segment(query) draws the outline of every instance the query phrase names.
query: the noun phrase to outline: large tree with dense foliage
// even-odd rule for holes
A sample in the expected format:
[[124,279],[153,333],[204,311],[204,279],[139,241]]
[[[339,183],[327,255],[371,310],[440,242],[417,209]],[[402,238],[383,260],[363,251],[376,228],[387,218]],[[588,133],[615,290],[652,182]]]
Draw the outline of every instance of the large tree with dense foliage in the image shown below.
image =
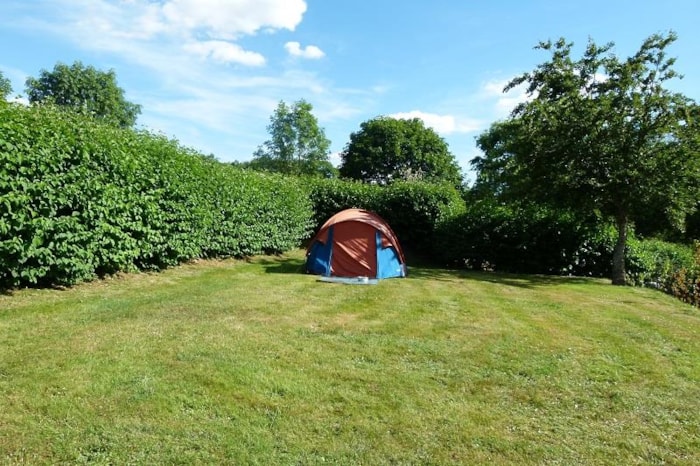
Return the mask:
[[312,112],[313,108],[311,104],[302,99],[289,106],[281,100],[271,117],[267,129],[271,137],[256,150],[252,161],[247,164],[250,168],[297,175],[302,174],[323,176],[327,177],[333,175],[335,170],[329,160],[329,150],[331,142],[327,139],[323,128],[319,127],[317,119]]
[[39,78],[29,77],[26,82],[26,92],[30,103],[51,103],[89,115],[95,118],[123,128],[133,127],[141,110],[141,106],[127,101],[124,96],[124,90],[118,86],[115,71],[111,70],[106,72],[98,70],[92,66],[85,66],[79,60],[70,65],[57,63],[52,71],[41,70]]
[[362,123],[359,131],[352,133],[349,142],[341,155],[340,175],[347,178],[383,184],[398,180],[409,180],[446,181],[458,186],[461,182],[460,169],[453,154],[450,153],[447,143],[433,130],[425,126],[421,119],[398,119],[387,117],[378,117]]
[[666,82],[679,76],[673,69],[675,59],[667,57],[666,49],[677,38],[674,33],[649,36],[634,55],[623,60],[612,54],[613,43],[598,46],[590,40],[581,59],[572,58],[572,45],[563,39],[541,43],[536,47],[551,53],[551,58],[533,71],[515,78],[506,86],[505,91],[524,84],[530,99],[516,108],[509,120],[495,124],[477,139],[486,156],[473,161],[478,173],[477,188],[494,190],[588,212],[596,212],[615,221],[619,234],[613,255],[612,283],[625,284],[624,254],[629,224],[650,205],[662,206],[671,219],[679,223],[696,204],[700,189],[700,154],[698,150],[699,108],[693,101],[666,88]]

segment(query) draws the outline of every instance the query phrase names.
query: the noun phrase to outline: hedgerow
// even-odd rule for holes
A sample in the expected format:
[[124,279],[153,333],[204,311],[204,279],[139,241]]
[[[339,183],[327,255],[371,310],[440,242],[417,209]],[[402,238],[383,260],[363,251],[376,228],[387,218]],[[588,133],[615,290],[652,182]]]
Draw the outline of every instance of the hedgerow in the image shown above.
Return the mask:
[[314,222],[316,230],[331,216],[341,210],[349,208],[360,208],[376,212],[390,224],[405,249],[416,255],[432,256],[434,247],[433,238],[437,225],[464,211],[464,203],[458,191],[448,183],[437,184],[426,182],[396,182],[386,186],[382,186],[353,181],[334,179],[314,179],[309,181],[311,188],[311,198],[314,208]]
[[4,105],[0,107],[0,263],[0,288],[33,285],[69,285],[101,275],[138,269],[158,269],[201,257],[241,256],[281,252],[296,246],[310,233],[312,212],[308,193],[297,179],[243,171],[208,158],[165,137],[145,132],[112,128],[74,114],[43,106],[29,107]]
[[[594,217],[582,218],[572,213],[533,204],[498,204],[481,200],[468,206],[465,211],[439,224],[436,232],[437,260],[448,266],[522,273],[607,277],[611,275],[612,256],[617,236],[615,227]],[[655,239],[640,239],[630,230],[625,255],[628,284],[657,288],[695,306],[700,306],[700,242],[696,242],[694,249],[687,245],[667,242]]]
[[661,290],[695,306],[700,306],[700,242],[695,242],[693,246],[667,242],[655,239],[649,239],[641,241],[635,240],[631,241],[627,255],[627,272],[631,285],[653,287]]
[[450,183],[437,183],[408,181],[394,182],[380,193],[377,211],[392,227],[399,237],[403,247],[413,254],[422,258],[433,259],[441,246],[436,243],[436,232],[440,225],[461,214],[465,209],[464,201],[458,191]]
[[610,261],[613,244],[608,227],[592,218],[582,219],[569,212],[557,210],[534,204],[503,204],[481,201],[467,206],[465,211],[440,225],[437,235],[439,246],[439,258],[445,265],[520,273],[566,274],[579,275],[602,276],[610,272]]
[[313,207],[313,217],[314,231],[318,230],[326,220],[339,211],[352,208],[358,208],[372,211],[376,211],[379,206],[379,199],[383,188],[379,186],[356,181],[338,179],[308,178],[306,181],[310,189],[310,197]]

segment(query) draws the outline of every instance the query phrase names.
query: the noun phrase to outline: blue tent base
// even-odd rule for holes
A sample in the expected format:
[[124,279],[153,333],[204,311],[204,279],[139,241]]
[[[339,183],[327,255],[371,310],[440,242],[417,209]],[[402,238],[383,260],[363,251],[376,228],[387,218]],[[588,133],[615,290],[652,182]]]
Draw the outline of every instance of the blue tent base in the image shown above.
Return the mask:
[[318,278],[318,281],[330,283],[352,284],[355,285],[375,285],[379,283],[379,279],[371,279],[367,277],[329,277],[323,276]]

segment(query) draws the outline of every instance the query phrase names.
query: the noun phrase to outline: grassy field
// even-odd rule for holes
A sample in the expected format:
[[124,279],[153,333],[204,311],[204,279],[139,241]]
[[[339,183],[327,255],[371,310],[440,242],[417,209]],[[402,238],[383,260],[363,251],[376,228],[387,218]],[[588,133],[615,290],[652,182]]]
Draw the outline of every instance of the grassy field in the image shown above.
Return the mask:
[[129,275],[63,290],[24,290],[0,296],[0,464],[595,464],[700,464],[700,311],[652,290],[613,287],[598,280],[454,272],[414,267],[409,278],[388,280],[374,286],[326,284],[299,273],[304,256],[297,252],[279,258],[265,257],[244,261],[201,262],[155,274]]

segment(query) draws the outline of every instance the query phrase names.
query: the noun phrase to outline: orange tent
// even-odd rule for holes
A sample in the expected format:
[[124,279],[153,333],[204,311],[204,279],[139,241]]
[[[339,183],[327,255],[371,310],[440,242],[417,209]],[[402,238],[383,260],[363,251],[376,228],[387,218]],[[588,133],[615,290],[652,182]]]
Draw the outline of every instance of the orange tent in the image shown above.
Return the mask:
[[359,209],[348,209],[334,215],[326,221],[311,242],[307,251],[306,270],[310,273],[326,276],[343,277],[357,277],[380,278],[403,277],[407,274],[404,256],[397,238],[388,224],[376,213]]

